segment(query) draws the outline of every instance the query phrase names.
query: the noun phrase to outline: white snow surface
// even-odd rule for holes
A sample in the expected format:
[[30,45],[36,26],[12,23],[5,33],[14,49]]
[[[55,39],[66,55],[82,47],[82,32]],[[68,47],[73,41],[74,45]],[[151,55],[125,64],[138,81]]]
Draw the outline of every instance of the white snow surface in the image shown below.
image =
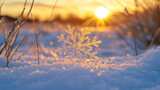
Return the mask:
[[[77,64],[56,64],[58,63],[50,64],[41,64],[39,65],[22,63],[12,63],[9,69],[3,66],[4,63],[1,57],[0,64],[0,90],[160,90],[160,47],[156,47],[158,48],[153,48],[147,51],[143,54],[135,57],[134,56],[120,57],[108,57],[112,60],[114,60],[114,64],[112,67],[96,68],[98,69],[92,68],[95,66],[89,67],[91,68],[81,66],[76,63]],[[105,57],[107,58],[103,58],[104,62],[109,58]],[[120,67],[114,68],[114,67],[118,65],[120,65]]]

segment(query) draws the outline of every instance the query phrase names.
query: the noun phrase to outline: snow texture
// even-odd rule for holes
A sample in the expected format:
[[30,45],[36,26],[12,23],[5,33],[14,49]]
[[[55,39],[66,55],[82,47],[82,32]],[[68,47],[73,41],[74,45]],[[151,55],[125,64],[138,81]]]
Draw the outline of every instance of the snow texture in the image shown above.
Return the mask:
[[[122,59],[125,59],[125,61],[134,60],[137,62],[137,66],[128,66],[127,68],[123,69],[105,68],[97,70],[92,69],[88,69],[81,67],[78,65],[60,65],[56,64],[46,65],[32,65],[20,63],[20,65],[16,63],[12,63],[10,68],[6,68],[1,65],[0,70],[0,89],[3,90],[160,90],[160,76],[159,78],[160,72],[160,48],[152,48],[144,53],[144,54],[137,56],[139,57],[127,56],[130,58],[122,57],[113,57],[111,58],[117,60],[117,62]],[[5,63],[3,61],[1,57],[1,64]]]

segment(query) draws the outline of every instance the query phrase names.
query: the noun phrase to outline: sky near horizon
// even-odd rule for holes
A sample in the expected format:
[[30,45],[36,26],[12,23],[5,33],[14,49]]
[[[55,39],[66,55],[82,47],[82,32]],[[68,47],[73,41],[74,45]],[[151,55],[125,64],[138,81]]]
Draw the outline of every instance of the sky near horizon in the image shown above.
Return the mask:
[[[37,18],[43,20],[49,19],[52,13],[55,15],[59,14],[62,18],[67,18],[69,13],[77,16],[81,18],[85,17],[85,16],[94,14],[96,8],[101,6],[105,7],[111,12],[122,10],[125,6],[130,6],[132,5],[134,0],[57,0],[56,7],[53,12],[52,7],[54,5],[55,5],[56,0],[35,0],[35,4],[33,9],[32,12],[32,18]],[[2,13],[3,15],[7,15],[15,17],[18,16],[21,11],[22,11],[25,0],[0,0],[0,3],[4,2],[5,3],[3,7],[2,8]],[[27,0],[30,2],[33,0]],[[29,6],[28,7],[29,9]]]

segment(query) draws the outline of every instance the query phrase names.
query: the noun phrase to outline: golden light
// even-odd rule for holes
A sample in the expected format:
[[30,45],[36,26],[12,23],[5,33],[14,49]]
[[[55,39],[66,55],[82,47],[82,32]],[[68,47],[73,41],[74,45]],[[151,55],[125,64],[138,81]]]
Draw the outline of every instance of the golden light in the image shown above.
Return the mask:
[[109,14],[110,13],[108,9],[102,6],[101,6],[97,8],[95,12],[95,16],[99,19],[105,19]]

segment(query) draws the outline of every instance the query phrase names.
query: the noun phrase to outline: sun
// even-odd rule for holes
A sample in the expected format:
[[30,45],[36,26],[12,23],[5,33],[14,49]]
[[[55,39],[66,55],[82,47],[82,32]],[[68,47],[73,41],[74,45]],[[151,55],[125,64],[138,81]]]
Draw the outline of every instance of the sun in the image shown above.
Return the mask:
[[95,12],[95,16],[99,19],[105,19],[109,14],[110,13],[108,9],[102,6],[101,6],[97,8],[96,8]]

